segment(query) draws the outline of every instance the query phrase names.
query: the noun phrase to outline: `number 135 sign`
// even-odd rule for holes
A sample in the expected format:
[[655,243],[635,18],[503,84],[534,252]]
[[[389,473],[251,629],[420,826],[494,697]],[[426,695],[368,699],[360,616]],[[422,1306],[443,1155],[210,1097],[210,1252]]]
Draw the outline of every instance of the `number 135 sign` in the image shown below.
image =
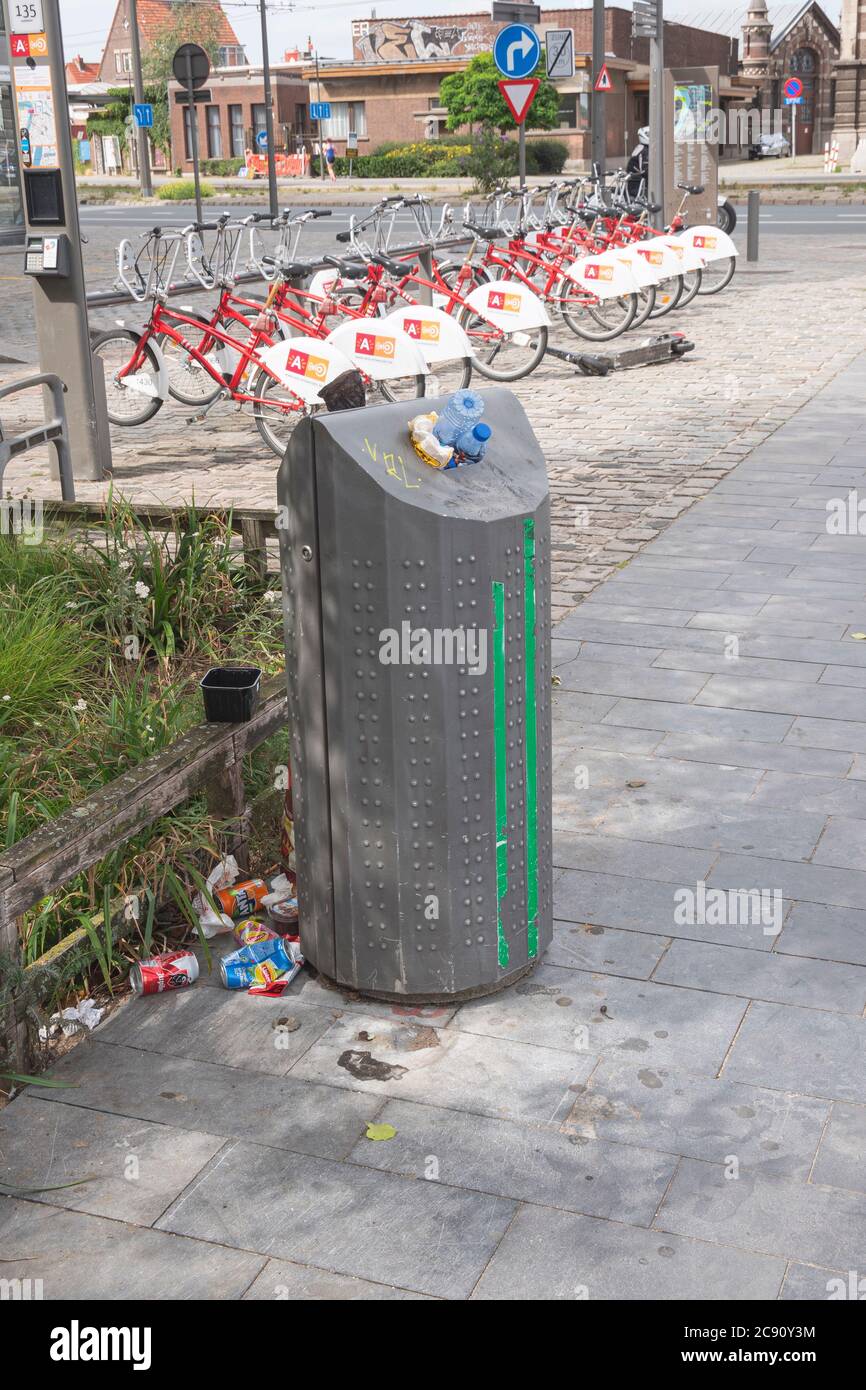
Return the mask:
[[12,33],[39,33],[44,31],[42,0],[9,0],[9,6]]

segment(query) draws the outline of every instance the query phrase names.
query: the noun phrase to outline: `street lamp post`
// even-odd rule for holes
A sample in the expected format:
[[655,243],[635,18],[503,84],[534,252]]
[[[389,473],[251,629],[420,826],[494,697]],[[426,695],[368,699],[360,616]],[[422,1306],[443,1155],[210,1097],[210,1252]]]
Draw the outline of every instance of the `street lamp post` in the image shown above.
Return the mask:
[[267,26],[267,11],[266,0],[259,0],[262,45],[263,81],[266,127],[269,198],[269,207],[271,218],[277,218],[279,211],[275,159],[272,95]]
[[[130,34],[131,57],[134,101],[139,104],[144,102],[144,94],[140,41],[137,13],[137,0],[128,0],[128,19]],[[136,135],[141,193],[146,197],[151,197],[153,192],[150,165],[149,139],[145,129],[136,125]]]

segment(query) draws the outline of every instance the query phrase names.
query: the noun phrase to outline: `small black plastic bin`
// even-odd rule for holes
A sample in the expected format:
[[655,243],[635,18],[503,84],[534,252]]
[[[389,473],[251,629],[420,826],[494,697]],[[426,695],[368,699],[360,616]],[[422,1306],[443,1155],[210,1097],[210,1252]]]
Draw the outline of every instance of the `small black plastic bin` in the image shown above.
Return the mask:
[[209,670],[199,683],[202,691],[206,721],[211,722],[247,722],[252,719],[258,703],[262,673],[261,668],[249,667],[228,668],[224,667],[214,667]]

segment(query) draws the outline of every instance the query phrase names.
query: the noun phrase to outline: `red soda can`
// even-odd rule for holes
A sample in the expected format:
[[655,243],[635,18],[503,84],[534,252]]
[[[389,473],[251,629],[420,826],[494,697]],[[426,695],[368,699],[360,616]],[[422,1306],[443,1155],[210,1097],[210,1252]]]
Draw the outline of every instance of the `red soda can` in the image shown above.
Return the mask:
[[187,949],[167,952],[138,962],[130,970],[130,982],[136,996],[155,994],[189,986],[199,977],[199,963],[194,954]]

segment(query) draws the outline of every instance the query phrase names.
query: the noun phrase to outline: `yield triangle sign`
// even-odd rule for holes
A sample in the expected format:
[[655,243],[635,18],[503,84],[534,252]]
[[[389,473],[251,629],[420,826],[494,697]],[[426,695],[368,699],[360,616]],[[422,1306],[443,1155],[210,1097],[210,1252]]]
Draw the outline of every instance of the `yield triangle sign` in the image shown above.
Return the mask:
[[613,84],[606,63],[603,63],[594,84],[594,90],[600,92],[607,92],[612,90]]
[[540,79],[535,78],[521,80],[513,79],[503,79],[498,82],[499,89],[515,121],[519,125],[524,122],[540,84]]

